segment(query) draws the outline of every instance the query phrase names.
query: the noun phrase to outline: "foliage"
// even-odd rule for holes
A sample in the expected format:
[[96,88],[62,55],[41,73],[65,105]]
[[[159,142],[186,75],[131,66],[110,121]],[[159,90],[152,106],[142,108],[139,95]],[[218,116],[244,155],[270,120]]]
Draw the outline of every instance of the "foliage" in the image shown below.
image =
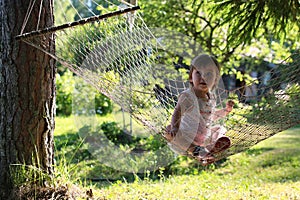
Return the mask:
[[235,50],[226,43],[226,36],[225,31],[219,25],[218,19],[209,19],[208,13],[204,13],[212,6],[209,4],[205,3],[205,1],[194,1],[190,0],[186,1],[178,1],[174,0],[166,1],[141,1],[141,4],[143,12],[143,16],[148,26],[153,27],[158,27],[182,33],[183,34],[198,42],[199,46],[203,48],[207,52],[218,56],[220,60],[224,61],[228,59],[229,54],[233,54],[229,52]]
[[72,112],[72,93],[74,89],[74,85],[75,81],[73,78],[73,74],[69,71],[65,71],[64,75],[57,74],[56,77],[56,111],[57,115],[62,115],[69,116]]
[[76,14],[76,12],[70,5],[68,1],[54,1],[54,7],[55,25],[65,24],[64,23],[73,21]]
[[[252,40],[252,38],[257,38],[265,35],[267,36],[272,35],[275,39],[284,40],[289,31],[294,28],[299,30],[300,26],[299,22],[300,4],[298,0],[289,0],[287,1],[275,0],[245,1],[239,0],[240,1],[232,0],[221,1],[219,0],[212,0],[216,5],[212,8],[211,15],[215,15],[217,13],[222,16],[222,20],[220,25],[229,24],[228,29],[229,34],[228,41],[231,43],[250,43]],[[261,26],[265,31],[260,31]]]
[[[63,132],[55,132],[56,156],[59,164],[61,159],[65,162],[72,168],[76,166],[80,168],[69,172],[71,177],[74,173],[82,179],[93,179],[97,177],[101,174],[101,177],[109,179],[119,179],[123,177],[129,180],[134,180],[134,174],[120,171],[114,169],[101,162],[101,160],[108,160],[107,156],[112,157],[111,150],[105,150],[107,145],[111,145],[119,151],[132,152],[145,151],[150,152],[147,158],[151,160],[150,156],[152,156],[151,152],[153,152],[166,144],[159,138],[161,136],[139,137],[130,134],[126,131],[122,130],[117,123],[108,121],[106,117],[99,117],[104,119],[102,123],[94,128],[91,126],[84,126],[79,129],[77,134],[75,129],[71,125],[75,123],[71,117],[67,118],[62,118],[60,117],[57,119],[65,125],[57,127]],[[106,144],[97,149],[101,151],[91,149],[91,141],[97,141],[101,144]],[[137,157],[133,159],[142,164],[147,164],[147,161]],[[157,171],[152,175],[157,177]],[[128,165],[128,163],[124,163],[124,165]],[[143,176],[143,174],[139,174],[139,176]],[[134,162],[133,166],[137,164]],[[105,138],[102,138],[104,134]]]
[[288,85],[285,89],[276,91],[274,95],[270,94],[267,93],[255,107],[254,105],[251,111],[251,115],[256,116],[254,115],[260,116],[262,124],[266,124],[271,123],[274,127],[277,123],[273,121],[275,120],[273,119],[279,119],[283,116],[287,116],[289,117],[289,121],[294,121],[299,120],[300,114],[298,109],[297,109],[300,103],[300,99],[299,96],[300,92],[300,88],[299,84],[291,84],[293,85]]
[[[222,1],[214,0],[206,1],[194,0],[180,1],[172,0],[164,1],[154,0],[150,1],[142,0],[138,3],[140,3],[146,24],[150,27],[158,27],[181,33],[189,37],[197,43],[206,52],[215,55],[223,67],[223,72],[228,73],[236,67],[240,66],[244,56],[248,56],[259,62],[263,60],[273,63],[277,63],[289,56],[292,51],[300,48],[298,33],[299,33],[299,14],[299,4],[296,0],[291,0],[287,2],[278,0],[274,1]],[[247,74],[251,69],[246,69]],[[186,64],[190,63],[185,59]],[[259,7],[262,3],[264,7]]]
[[105,115],[111,113],[113,110],[113,104],[111,100],[106,96],[103,94],[98,92],[97,94],[96,92],[95,99],[95,106],[96,114],[103,115]]
[[[82,18],[89,17],[90,17],[92,11],[96,16],[97,15],[105,14],[106,10],[109,9],[113,11],[112,7],[111,9],[111,4],[115,4],[120,2],[117,0],[103,1],[105,0],[97,0],[93,1],[87,0],[80,1],[76,0],[72,0],[72,3],[73,5],[77,10],[78,11],[76,15],[74,15],[74,20],[78,20]],[[106,9],[101,9],[101,8],[105,8]],[[88,10],[87,8],[86,6],[88,6]]]
[[82,79],[76,76],[74,78],[76,83],[74,87],[73,96],[73,113],[76,114],[81,114],[92,115],[95,113],[102,116],[111,113],[113,109],[113,104],[109,98],[102,94],[98,92],[95,88],[88,84]]
[[119,127],[116,122],[103,122],[100,127],[103,132],[107,137],[110,141],[114,142],[114,144],[118,145],[120,144],[134,146],[138,142],[138,138],[132,137],[125,132],[120,128]]
[[[79,111],[88,113],[90,112],[95,113],[99,115],[105,115],[112,112],[113,108],[113,105],[110,99],[104,95],[100,93],[95,89],[91,86],[86,84],[82,79],[76,76],[72,76],[74,75],[68,69],[63,75],[57,74],[56,83],[57,88],[56,103],[56,109],[57,115],[62,115],[69,116],[74,112]],[[88,101],[91,104],[87,105]],[[73,102],[74,99],[77,102]]]

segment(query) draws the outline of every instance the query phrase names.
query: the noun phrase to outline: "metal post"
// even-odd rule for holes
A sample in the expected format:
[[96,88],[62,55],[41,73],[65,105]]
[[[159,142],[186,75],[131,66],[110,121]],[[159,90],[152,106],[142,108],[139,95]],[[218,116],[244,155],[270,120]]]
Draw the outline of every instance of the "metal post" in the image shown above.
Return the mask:
[[[135,13],[133,12],[131,12],[130,15],[131,15],[129,21],[130,19],[130,29],[134,28],[133,27],[134,21],[134,17]],[[130,133],[132,136],[132,130],[133,132],[132,127],[132,108],[130,108]],[[129,3],[134,6],[137,5],[137,0],[128,0],[128,4]],[[131,83],[131,79],[130,82],[130,99],[131,97],[130,102],[130,106],[132,106],[132,98]]]

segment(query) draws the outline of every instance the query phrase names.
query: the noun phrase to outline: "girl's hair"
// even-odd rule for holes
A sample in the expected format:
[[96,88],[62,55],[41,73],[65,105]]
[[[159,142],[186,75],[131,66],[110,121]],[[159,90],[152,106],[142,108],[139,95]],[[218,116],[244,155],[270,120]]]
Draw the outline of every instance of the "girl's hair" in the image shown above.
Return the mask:
[[194,84],[190,81],[192,78],[193,69],[195,69],[199,68],[203,66],[211,65],[216,66],[218,70],[217,69],[216,79],[214,85],[212,89],[214,89],[217,85],[220,79],[220,72],[221,68],[219,63],[214,56],[213,56],[206,54],[202,54],[200,55],[199,55],[192,60],[189,73],[189,77],[190,87],[194,86],[192,85]]

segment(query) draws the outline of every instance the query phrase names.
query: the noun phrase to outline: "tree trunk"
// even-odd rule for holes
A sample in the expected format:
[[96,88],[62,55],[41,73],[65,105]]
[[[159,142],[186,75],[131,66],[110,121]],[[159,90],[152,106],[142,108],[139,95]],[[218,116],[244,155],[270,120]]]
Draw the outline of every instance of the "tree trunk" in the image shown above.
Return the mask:
[[[54,116],[55,110],[55,62],[51,57],[31,46],[21,41],[16,41],[15,36],[20,34],[29,4],[35,1],[27,0],[0,0],[0,25],[1,29],[0,34],[0,48],[1,52],[0,63],[0,85],[1,89],[0,94],[0,199],[7,199],[12,198],[11,194],[13,187],[13,181],[9,170],[11,165],[17,163],[37,166],[50,175],[53,173],[53,166],[54,162],[53,147]],[[36,1],[24,32],[29,32],[36,29],[38,23],[40,28],[47,27],[53,25],[53,0],[39,0]],[[46,37],[41,38],[44,44],[48,44],[45,47],[54,52],[53,35],[51,34]],[[40,11],[40,2],[42,2],[42,8]]]

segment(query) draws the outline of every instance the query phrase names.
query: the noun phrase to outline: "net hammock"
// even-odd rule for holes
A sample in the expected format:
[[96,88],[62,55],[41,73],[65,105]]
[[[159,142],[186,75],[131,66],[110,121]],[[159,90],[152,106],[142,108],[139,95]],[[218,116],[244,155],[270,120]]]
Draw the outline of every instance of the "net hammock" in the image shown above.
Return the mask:
[[[138,11],[139,7],[123,1],[77,1],[83,10],[76,9],[73,1],[58,1],[54,2],[54,7],[62,8],[67,2],[69,6],[69,11],[60,13],[65,15],[55,22],[55,26],[44,29],[38,28],[34,31],[20,34],[17,38],[37,48],[51,56],[78,76],[107,96],[114,102],[120,106],[152,133],[164,135],[169,124],[180,93],[188,89],[187,73],[177,70],[170,59],[163,59],[177,54],[168,55],[168,46],[162,47],[171,43],[160,31],[160,36],[154,36],[144,22]],[[214,91],[216,102],[216,108],[223,109],[228,99],[232,99],[236,96],[234,109],[230,114],[214,123],[226,128],[226,136],[230,138],[231,144],[229,149],[215,154],[215,161],[243,151],[281,131],[285,130],[300,123],[300,103],[299,92],[300,58],[299,54],[294,54],[260,77],[247,85],[230,91],[225,89],[221,82]],[[191,61],[193,57],[201,53],[201,49],[195,47],[184,56],[186,60]],[[55,44],[56,52],[49,51],[49,44]],[[257,85],[257,81],[260,81],[259,87],[254,90],[252,86]],[[68,18],[67,12],[73,14],[71,18]],[[77,16],[77,21],[74,21],[73,15]],[[41,7],[43,0],[41,4],[31,5]],[[177,37],[174,33],[173,39]]]

